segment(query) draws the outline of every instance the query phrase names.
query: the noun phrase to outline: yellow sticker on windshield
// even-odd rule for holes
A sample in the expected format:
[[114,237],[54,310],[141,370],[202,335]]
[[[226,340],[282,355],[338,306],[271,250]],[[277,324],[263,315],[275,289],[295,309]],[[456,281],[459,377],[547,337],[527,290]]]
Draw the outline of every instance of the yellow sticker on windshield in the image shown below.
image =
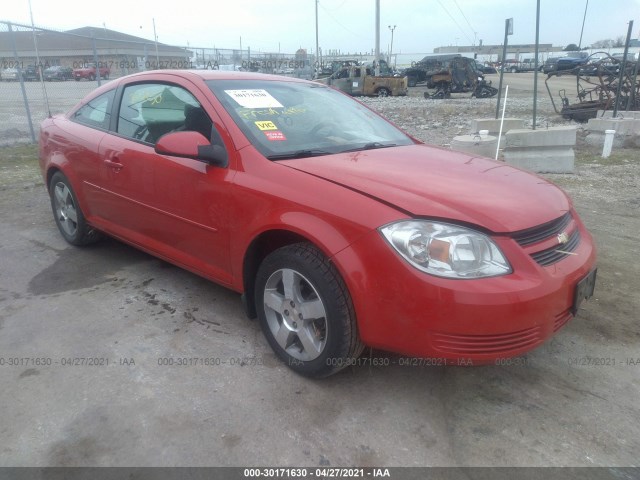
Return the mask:
[[262,131],[269,130],[276,130],[279,128],[271,121],[256,121],[255,123],[258,128]]

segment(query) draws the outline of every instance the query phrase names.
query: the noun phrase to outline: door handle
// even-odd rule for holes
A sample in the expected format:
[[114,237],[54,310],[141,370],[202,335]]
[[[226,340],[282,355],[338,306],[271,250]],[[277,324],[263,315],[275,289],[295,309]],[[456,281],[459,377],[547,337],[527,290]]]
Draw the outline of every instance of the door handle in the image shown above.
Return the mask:
[[120,163],[116,161],[108,160],[110,159],[105,159],[104,162],[109,168],[112,168],[117,171],[121,170],[123,168],[123,164]]

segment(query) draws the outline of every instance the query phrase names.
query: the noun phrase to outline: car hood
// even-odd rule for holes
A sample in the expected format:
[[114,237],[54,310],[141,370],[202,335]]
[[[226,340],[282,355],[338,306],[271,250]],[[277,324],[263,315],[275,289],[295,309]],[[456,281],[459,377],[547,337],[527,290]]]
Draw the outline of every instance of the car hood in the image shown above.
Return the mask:
[[532,227],[555,219],[567,212],[571,207],[570,201],[563,191],[551,183],[535,175],[499,162],[427,145],[412,145],[282,161],[278,162],[291,168],[322,178],[373,198],[413,216],[445,219],[477,225],[496,233],[512,232]]

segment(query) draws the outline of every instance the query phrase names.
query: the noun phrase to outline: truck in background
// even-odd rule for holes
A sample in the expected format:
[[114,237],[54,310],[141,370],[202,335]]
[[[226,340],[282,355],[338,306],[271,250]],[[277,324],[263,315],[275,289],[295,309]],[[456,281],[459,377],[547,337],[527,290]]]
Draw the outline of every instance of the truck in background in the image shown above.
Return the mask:
[[322,83],[338,89],[353,96],[377,96],[381,97],[392,96],[406,96],[408,91],[407,78],[403,77],[387,75],[376,76],[372,65],[350,65],[342,68],[328,77],[316,80],[316,82]]

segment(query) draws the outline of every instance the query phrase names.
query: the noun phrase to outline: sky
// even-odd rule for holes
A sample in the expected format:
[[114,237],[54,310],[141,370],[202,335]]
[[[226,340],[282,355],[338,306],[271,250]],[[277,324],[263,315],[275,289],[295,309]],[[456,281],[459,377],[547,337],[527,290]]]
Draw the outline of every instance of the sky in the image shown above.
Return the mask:
[[[205,48],[249,48],[253,51],[293,53],[300,47],[311,53],[315,51],[315,0],[183,0],[161,3],[157,0],[111,0],[103,3],[72,0],[31,0],[34,24],[60,31],[87,26],[103,27],[152,40],[154,19],[159,42],[176,45]],[[526,44],[535,42],[536,0],[380,0],[380,50],[385,54],[390,47],[391,33],[389,26],[396,26],[393,32],[393,52],[398,53],[431,53],[437,46],[485,44],[503,44],[505,18],[514,18],[514,33],[509,38],[509,44]],[[640,0],[540,0],[541,8],[540,42],[561,46],[579,42],[583,18],[587,7],[582,46],[587,46],[599,40],[626,37],[629,21],[634,20],[633,39],[640,35]],[[375,46],[375,0],[318,0],[319,45],[322,51],[337,50],[350,53],[371,52]],[[0,19],[30,25],[29,0],[3,0]]]

